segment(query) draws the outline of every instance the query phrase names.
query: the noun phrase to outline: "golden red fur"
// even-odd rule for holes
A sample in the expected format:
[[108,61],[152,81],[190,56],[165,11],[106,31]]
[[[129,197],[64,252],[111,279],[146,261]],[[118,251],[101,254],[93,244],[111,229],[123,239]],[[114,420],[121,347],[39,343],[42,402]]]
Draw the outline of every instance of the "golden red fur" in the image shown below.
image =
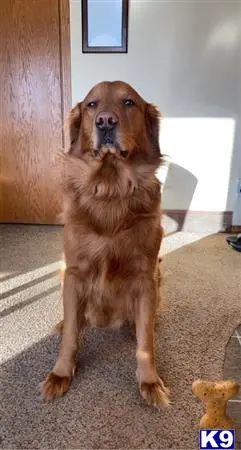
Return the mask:
[[137,343],[137,376],[141,394],[148,402],[157,405],[161,403],[168,404],[168,392],[156,371],[153,338],[153,332],[158,301],[158,255],[162,237],[162,229],[160,223],[160,205],[161,201],[160,186],[155,174],[161,160],[159,144],[159,113],[156,107],[145,102],[131,86],[122,82],[102,82],[93,88],[83,101],[75,106],[70,114],[70,132],[71,146],[67,154],[63,156],[64,170],[65,175],[63,184],[65,200],[64,215],[64,251],[66,266],[63,288],[64,316],[62,341],[59,355],[53,370],[43,384],[43,395],[48,398],[53,398],[61,395],[68,390],[74,373],[79,333],[86,325],[120,327],[126,320],[135,324]]

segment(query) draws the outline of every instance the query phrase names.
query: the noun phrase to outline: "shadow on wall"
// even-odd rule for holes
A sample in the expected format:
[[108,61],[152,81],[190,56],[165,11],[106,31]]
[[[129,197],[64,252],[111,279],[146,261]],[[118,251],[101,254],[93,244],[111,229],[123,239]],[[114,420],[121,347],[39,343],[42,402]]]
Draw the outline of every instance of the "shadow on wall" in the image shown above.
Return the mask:
[[[230,168],[228,189],[227,193],[226,206],[226,211],[233,211],[232,218],[232,226],[241,227],[241,204],[240,197],[238,194],[238,182],[241,177],[241,154],[240,150],[241,136],[241,120],[237,115],[235,123],[235,129],[233,141],[233,149],[231,159]],[[225,216],[223,220],[225,226]],[[239,92],[240,99],[241,101],[241,95]]]
[[[235,178],[233,168],[237,163],[237,153],[234,148],[236,126],[235,125],[236,120],[232,117],[171,117],[163,120],[160,138],[161,147],[165,154],[171,155],[171,161],[179,166],[170,166],[169,179],[164,189],[163,209],[170,214],[174,210],[179,222],[183,223],[185,231],[210,232],[226,231],[232,223],[232,192],[228,193],[232,184],[232,191]],[[171,189],[174,195],[168,195]],[[168,191],[166,196],[166,187]],[[189,212],[185,213],[188,208]]]
[[[188,213],[198,181],[197,177],[192,174],[191,172],[175,163],[170,162],[169,165],[167,175],[164,184],[162,194],[163,192],[163,224],[166,234],[170,234],[179,231],[183,229],[187,213]],[[174,209],[167,209],[164,205],[174,205]],[[179,209],[175,209],[177,202],[179,205]]]

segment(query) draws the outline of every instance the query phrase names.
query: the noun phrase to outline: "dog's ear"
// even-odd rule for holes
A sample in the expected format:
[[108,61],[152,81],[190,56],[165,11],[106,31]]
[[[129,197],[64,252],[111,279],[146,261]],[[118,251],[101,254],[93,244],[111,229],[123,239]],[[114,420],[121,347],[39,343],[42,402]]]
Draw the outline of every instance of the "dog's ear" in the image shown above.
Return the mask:
[[161,155],[159,140],[160,126],[160,122],[161,114],[157,106],[156,106],[152,104],[146,104],[146,122],[147,132],[153,148],[153,150],[157,152]]
[[68,121],[69,125],[69,129],[70,145],[72,146],[77,140],[79,136],[80,129],[81,123],[81,102],[79,103],[77,103],[73,109],[69,112]]
[[68,135],[68,142],[67,147],[65,151],[65,153],[78,157],[80,156],[80,143],[78,139],[79,137],[80,132],[82,115],[81,108],[81,102],[75,105],[70,111],[65,122],[65,125],[66,135]]

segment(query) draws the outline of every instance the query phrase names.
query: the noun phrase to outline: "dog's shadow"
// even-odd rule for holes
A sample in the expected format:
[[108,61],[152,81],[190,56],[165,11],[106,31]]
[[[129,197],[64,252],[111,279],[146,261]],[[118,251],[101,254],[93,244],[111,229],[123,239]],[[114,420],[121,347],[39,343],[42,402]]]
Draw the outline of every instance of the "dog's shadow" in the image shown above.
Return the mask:
[[116,370],[117,373],[115,379],[118,384],[118,372],[128,377],[128,373],[131,374],[130,357],[135,363],[136,340],[134,331],[128,323],[125,323],[120,329],[114,330],[110,330],[103,328],[86,328],[82,338],[80,338],[80,347],[77,360],[77,373],[85,373],[88,377],[92,373],[98,376],[107,372],[105,371],[112,370],[112,376]]
[[[86,331],[78,356],[76,375],[68,393],[61,398],[50,402],[43,400],[40,394],[40,384],[54,365],[60,347],[60,336],[56,334],[48,336],[1,365],[1,448],[84,448],[99,448],[99,442],[97,438],[98,433],[103,433],[103,423],[107,426],[104,432],[108,439],[112,439],[112,431],[115,426],[116,432],[113,438],[118,440],[118,429],[123,427],[123,420],[127,427],[133,414],[145,421],[155,415],[155,410],[150,408],[141,400],[135,376],[136,364],[135,358],[136,344],[132,331],[129,326],[125,326],[121,330],[109,331],[98,329],[90,329]],[[93,425],[100,429],[92,436],[91,432]],[[120,424],[116,422],[116,418],[121,420]],[[99,438],[103,440],[103,434]]]

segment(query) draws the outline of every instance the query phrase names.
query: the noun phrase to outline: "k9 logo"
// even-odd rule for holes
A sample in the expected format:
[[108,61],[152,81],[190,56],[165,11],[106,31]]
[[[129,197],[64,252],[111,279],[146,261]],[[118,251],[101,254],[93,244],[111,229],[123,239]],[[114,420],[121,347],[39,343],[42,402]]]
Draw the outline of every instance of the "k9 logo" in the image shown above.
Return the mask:
[[234,450],[235,448],[235,431],[233,430],[223,430],[203,429],[205,430],[200,430],[200,450],[206,450],[217,449],[215,450],[225,449]]

